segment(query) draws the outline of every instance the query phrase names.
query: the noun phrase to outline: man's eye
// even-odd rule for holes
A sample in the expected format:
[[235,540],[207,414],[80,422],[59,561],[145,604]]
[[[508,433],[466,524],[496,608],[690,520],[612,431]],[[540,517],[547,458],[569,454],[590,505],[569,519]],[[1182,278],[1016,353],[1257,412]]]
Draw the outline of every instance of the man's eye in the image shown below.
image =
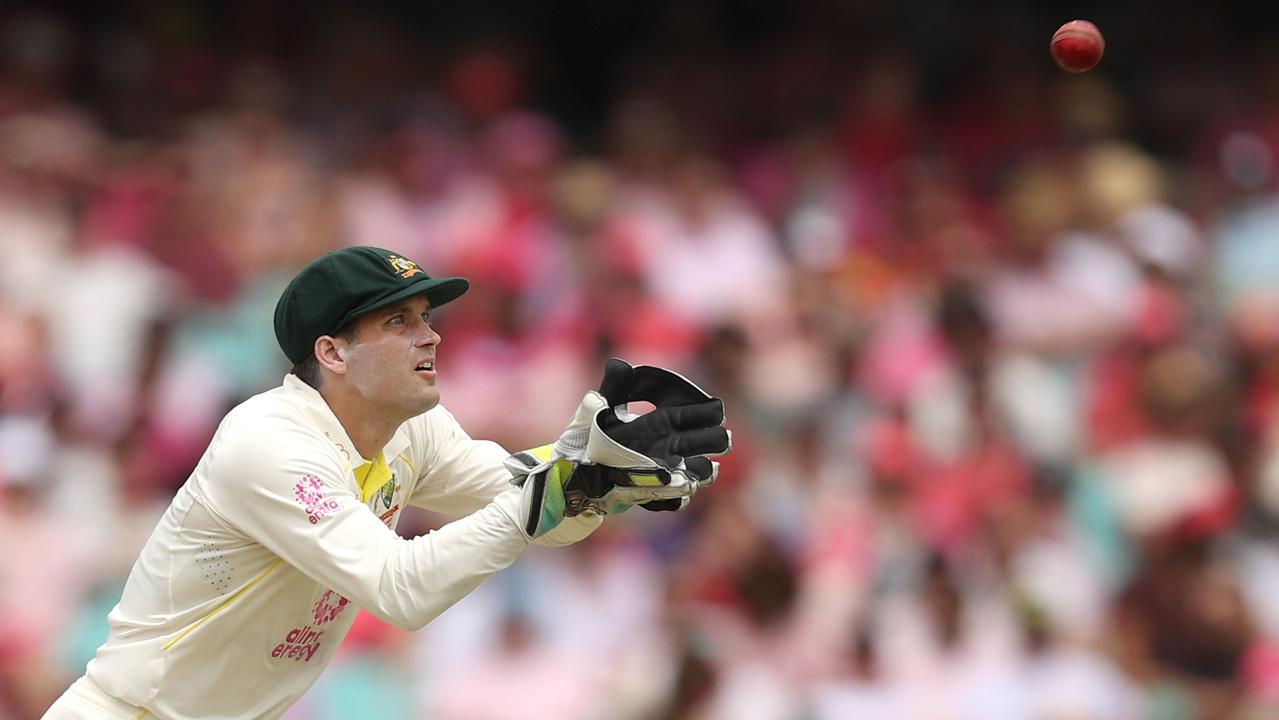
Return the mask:
[[404,323],[404,317],[401,313],[390,317],[389,323],[393,325],[399,325]]

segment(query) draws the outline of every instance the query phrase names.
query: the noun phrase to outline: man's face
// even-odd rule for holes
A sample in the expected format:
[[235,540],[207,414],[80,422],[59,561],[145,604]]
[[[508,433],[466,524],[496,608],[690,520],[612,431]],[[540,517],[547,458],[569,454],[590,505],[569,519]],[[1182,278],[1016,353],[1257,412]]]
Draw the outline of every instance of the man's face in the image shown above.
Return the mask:
[[347,365],[345,381],[359,396],[372,405],[385,408],[406,419],[425,412],[439,403],[439,393],[436,384],[436,350],[442,338],[430,327],[430,305],[424,296],[415,296],[364,316],[356,321],[354,340],[345,343],[342,353]]

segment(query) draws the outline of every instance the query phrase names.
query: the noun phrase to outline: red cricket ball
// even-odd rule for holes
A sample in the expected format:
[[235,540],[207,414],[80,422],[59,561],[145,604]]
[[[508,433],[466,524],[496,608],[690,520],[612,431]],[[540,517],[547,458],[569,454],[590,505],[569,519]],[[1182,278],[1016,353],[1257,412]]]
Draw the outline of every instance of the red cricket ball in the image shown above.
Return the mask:
[[1097,26],[1086,20],[1074,20],[1064,24],[1053,34],[1050,47],[1054,59],[1061,68],[1073,73],[1082,73],[1094,67],[1102,57],[1105,45],[1104,39]]

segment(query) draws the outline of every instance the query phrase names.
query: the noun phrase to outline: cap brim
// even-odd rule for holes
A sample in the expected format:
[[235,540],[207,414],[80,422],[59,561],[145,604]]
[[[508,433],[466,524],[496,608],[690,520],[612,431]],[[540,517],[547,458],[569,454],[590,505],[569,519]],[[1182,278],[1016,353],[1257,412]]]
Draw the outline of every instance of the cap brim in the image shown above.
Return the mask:
[[333,328],[333,332],[364,315],[408,298],[424,294],[432,308],[437,308],[459,298],[469,290],[470,282],[466,278],[453,277],[449,278],[423,278],[386,296],[378,298],[353,309]]

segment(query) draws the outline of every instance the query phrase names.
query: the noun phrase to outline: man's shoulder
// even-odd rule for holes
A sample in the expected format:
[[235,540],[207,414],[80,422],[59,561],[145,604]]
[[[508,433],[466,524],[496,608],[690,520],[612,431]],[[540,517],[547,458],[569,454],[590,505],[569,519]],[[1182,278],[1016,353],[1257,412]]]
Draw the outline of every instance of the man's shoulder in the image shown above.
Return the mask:
[[431,445],[448,438],[461,431],[461,427],[454,415],[442,405],[437,405],[431,409],[406,421],[405,427],[409,429],[415,445],[420,444]]
[[469,438],[456,419],[444,406],[438,405],[426,412],[411,418],[403,424],[397,434],[403,445],[393,449],[400,453],[402,447],[421,463],[429,464],[434,457],[460,441]]
[[256,427],[281,430],[292,428],[309,429],[322,436],[322,431],[314,421],[308,407],[282,386],[255,395],[241,402],[228,412],[223,422],[225,426],[252,431]]
[[304,406],[291,397],[286,388],[280,387],[248,398],[227,413],[217,431],[210,449],[217,447],[252,452],[263,458],[279,457],[297,453],[309,454],[332,447],[333,443],[326,438],[324,431]]

